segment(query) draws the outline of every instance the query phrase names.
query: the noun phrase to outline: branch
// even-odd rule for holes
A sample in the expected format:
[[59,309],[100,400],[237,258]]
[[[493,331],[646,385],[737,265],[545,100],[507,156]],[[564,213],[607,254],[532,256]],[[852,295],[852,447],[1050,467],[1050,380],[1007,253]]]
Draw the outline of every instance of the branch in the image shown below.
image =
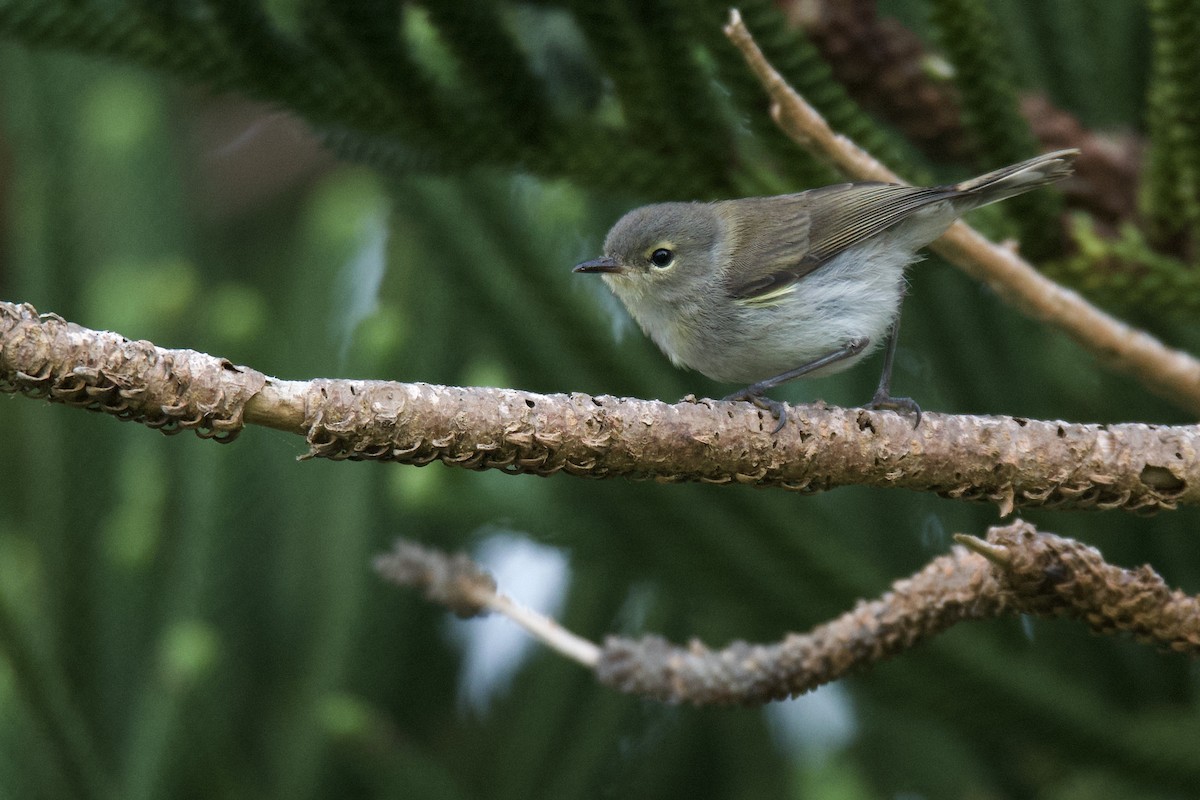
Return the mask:
[[[959,220],[930,248],[972,277],[983,282],[1026,315],[1054,326],[1114,369],[1133,376],[1154,393],[1193,413],[1200,413],[1200,362],[1185,352],[1169,348],[1147,333],[1133,328],[1089,304],[1080,295],[1045,278],[1011,248],[993,243]],[[900,178],[849,139],[834,132],[816,110],[797,93],[767,61],[743,23],[739,13],[733,9],[725,33],[740,50],[772,100],[771,114],[783,131],[806,150],[833,163],[835,167],[854,179],[902,183]]]
[[915,431],[908,417],[891,412],[798,405],[789,415],[786,428],[771,436],[774,420],[749,404],[689,399],[676,403],[576,394],[544,395],[514,390],[346,380],[281,381],[219,358],[189,350],[170,350],[110,333],[90,330],[26,306],[0,302],[0,390],[107,413],[172,433],[187,429],[220,441],[230,441],[249,423],[306,436],[309,457],[388,461],[424,465],[436,460],[452,466],[544,475],[565,472],[574,475],[771,486],[809,493],[850,484],[909,488],[955,498],[997,503],[1004,514],[1019,506],[1153,510],[1200,503],[1200,426],[1083,425],[1015,418],[926,414]]
[[381,576],[395,584],[421,590],[427,600],[444,606],[463,619],[494,612],[506,616],[524,628],[534,637],[561,654],[590,668],[595,668],[599,658],[599,648],[594,644],[570,632],[551,619],[517,603],[497,590],[495,581],[489,573],[461,553],[453,556],[399,539],[392,552],[375,558],[374,566]]
[[[1170,589],[1148,565],[1132,571],[1106,564],[1097,550],[1076,541],[1037,531],[1033,526],[1021,521],[990,529],[986,541],[959,534],[955,538],[968,547],[956,547],[875,600],[858,603],[853,610],[804,634],[790,634],[777,644],[759,645],[737,642],[715,651],[695,640],[680,648],[655,635],[637,640],[611,636],[600,646],[574,636],[549,619],[523,608],[521,613],[539,618],[535,626],[520,622],[537,637],[595,672],[599,682],[623,692],[667,702],[701,705],[755,705],[796,695],[898,654],[960,622],[1021,614],[1079,619],[1099,634],[1128,633],[1141,642],[1192,655],[1200,655],[1200,599]],[[453,557],[401,540],[393,553],[377,558],[376,567],[384,577],[400,585],[422,588],[428,598],[461,612],[464,605],[506,613],[491,577],[461,554]]]

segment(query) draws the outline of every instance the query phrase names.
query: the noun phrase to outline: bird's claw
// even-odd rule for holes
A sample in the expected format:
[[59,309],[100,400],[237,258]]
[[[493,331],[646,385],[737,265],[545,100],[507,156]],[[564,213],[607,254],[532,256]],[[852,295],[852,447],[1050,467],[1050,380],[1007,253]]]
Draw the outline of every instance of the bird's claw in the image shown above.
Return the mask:
[[908,397],[894,397],[884,392],[877,392],[867,407],[874,410],[892,410],[901,413],[914,415],[914,429],[919,427],[922,417],[921,407],[912,399]]
[[777,422],[772,434],[778,433],[785,426],[787,419],[787,407],[785,403],[772,399],[761,394],[751,392],[747,390],[741,390],[722,399],[731,402],[741,401],[748,402],[760,409],[768,412]]

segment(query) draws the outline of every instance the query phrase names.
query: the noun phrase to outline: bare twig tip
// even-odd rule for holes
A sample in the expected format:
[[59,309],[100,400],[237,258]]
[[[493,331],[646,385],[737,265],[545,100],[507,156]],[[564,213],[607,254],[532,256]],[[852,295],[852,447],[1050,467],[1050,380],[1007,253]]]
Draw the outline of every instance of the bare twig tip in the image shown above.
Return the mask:
[[463,618],[483,615],[491,611],[507,617],[551,648],[589,668],[593,668],[598,660],[598,649],[595,644],[565,629],[552,619],[519,604],[497,590],[496,582],[490,573],[462,553],[453,555],[400,539],[391,552],[377,557],[374,562],[375,569],[383,577],[398,585],[420,590],[427,600],[442,605]]
[[374,562],[375,569],[385,578],[398,585],[418,589],[431,601],[441,604],[463,618],[485,614],[496,592],[496,585],[493,577],[463,554],[451,555],[402,539],[397,541],[392,552],[377,557]]
[[1012,555],[1008,548],[1000,545],[996,545],[979,538],[964,534],[954,534],[952,538],[958,543],[986,558],[993,563],[1001,567],[1009,567],[1012,561]]

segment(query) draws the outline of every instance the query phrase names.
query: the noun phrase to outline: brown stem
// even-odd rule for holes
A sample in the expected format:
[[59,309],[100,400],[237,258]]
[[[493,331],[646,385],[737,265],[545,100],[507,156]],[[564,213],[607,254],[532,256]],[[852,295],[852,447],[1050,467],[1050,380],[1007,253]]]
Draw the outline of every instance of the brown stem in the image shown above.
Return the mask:
[[681,648],[653,635],[639,640],[611,637],[604,643],[596,669],[600,681],[622,691],[668,702],[704,705],[758,704],[799,694],[904,651],[962,621],[1021,614],[1079,619],[1099,634],[1128,633],[1140,641],[1190,655],[1200,654],[1200,599],[1169,588],[1148,566],[1128,571],[1105,563],[1098,551],[1077,541],[1037,531],[1032,525],[1021,521],[989,530],[986,544],[972,537],[955,536],[989,555],[957,547],[909,578],[897,582],[878,599],[859,603],[853,610],[804,634],[791,634],[777,644],[763,645],[736,642],[721,650],[711,650],[696,640]]
[[1128,633],[1140,641],[1190,655],[1200,654],[1200,599],[1169,588],[1148,566],[1129,571],[1106,563],[1098,551],[1077,541],[1037,531],[1032,525],[1021,521],[989,530],[986,541],[959,534],[954,537],[962,544],[874,600],[859,602],[854,609],[804,634],[790,634],[774,645],[737,642],[716,651],[695,640],[681,648],[656,635],[637,639],[610,636],[599,648],[537,613],[511,606],[486,573],[461,554],[453,556],[403,541],[376,562],[382,575],[396,584],[422,589],[428,599],[467,615],[490,610],[513,617],[536,637],[595,672],[599,681],[620,691],[666,702],[702,705],[755,705],[799,694],[900,653],[962,621],[1022,614],[1079,619],[1099,634]]

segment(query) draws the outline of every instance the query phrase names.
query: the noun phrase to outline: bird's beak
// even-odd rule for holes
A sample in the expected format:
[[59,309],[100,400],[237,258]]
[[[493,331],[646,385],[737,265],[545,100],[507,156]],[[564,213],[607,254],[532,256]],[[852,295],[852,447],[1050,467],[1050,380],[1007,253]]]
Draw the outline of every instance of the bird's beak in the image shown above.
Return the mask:
[[573,268],[573,272],[578,273],[618,273],[623,271],[622,266],[614,259],[608,256],[604,256],[599,258],[583,262],[577,265]]

